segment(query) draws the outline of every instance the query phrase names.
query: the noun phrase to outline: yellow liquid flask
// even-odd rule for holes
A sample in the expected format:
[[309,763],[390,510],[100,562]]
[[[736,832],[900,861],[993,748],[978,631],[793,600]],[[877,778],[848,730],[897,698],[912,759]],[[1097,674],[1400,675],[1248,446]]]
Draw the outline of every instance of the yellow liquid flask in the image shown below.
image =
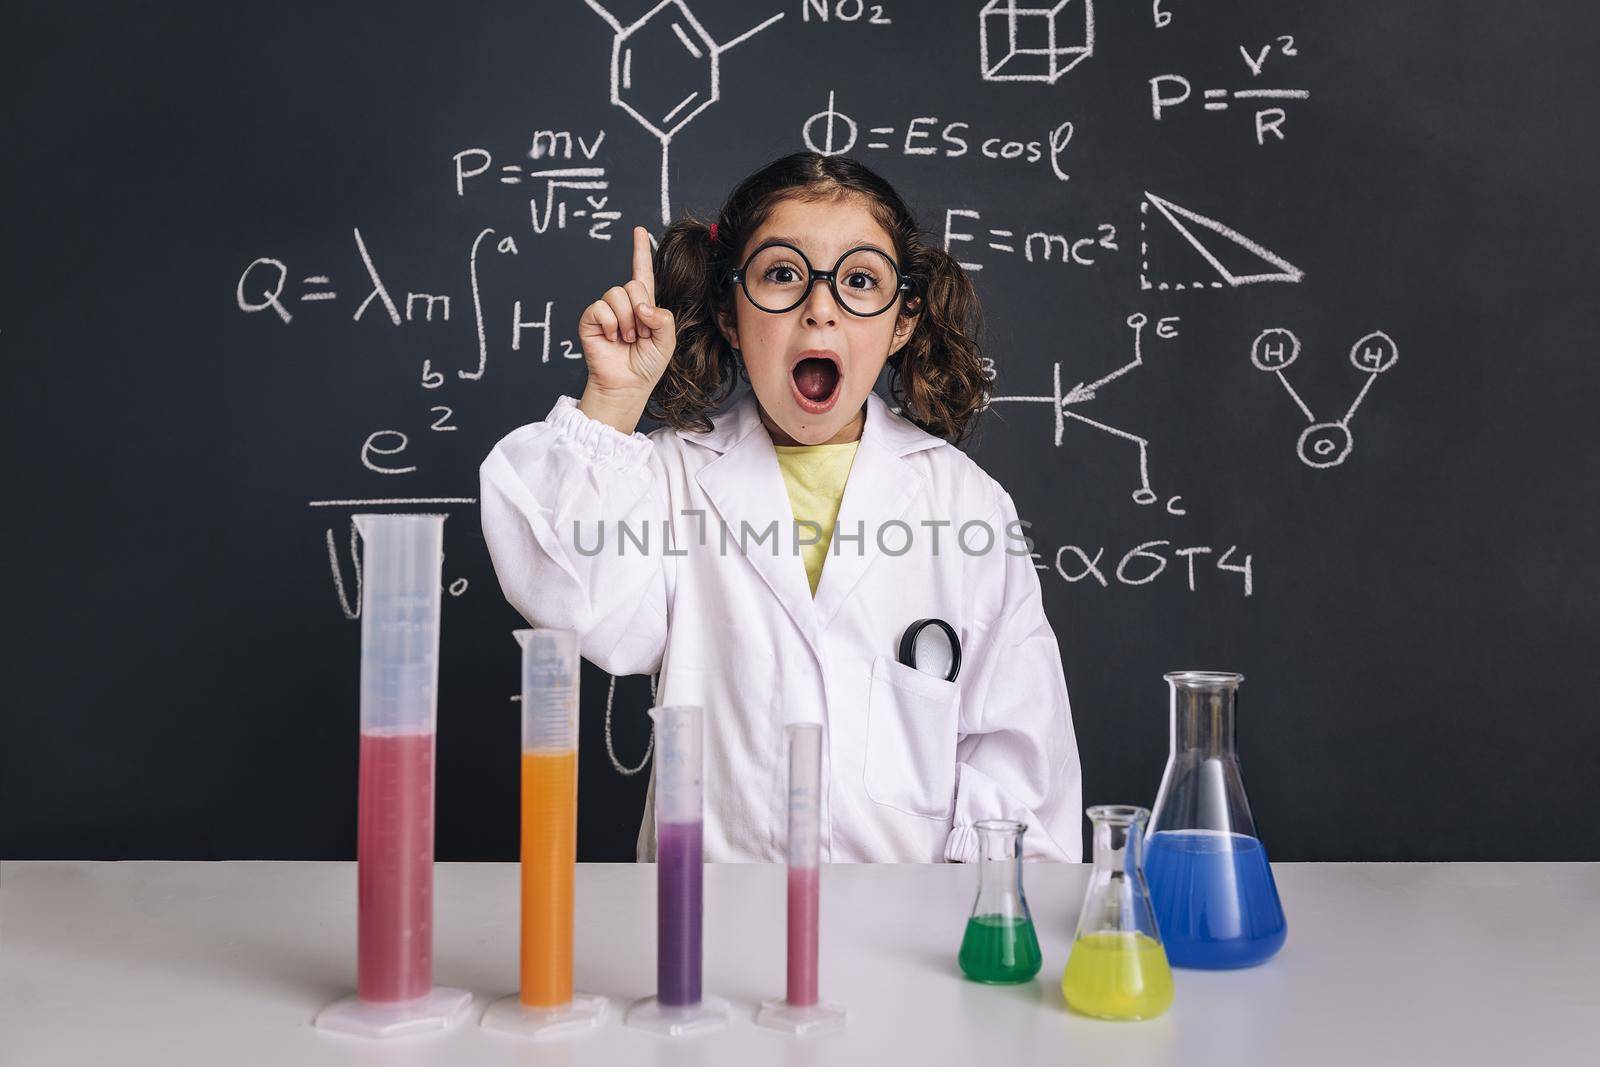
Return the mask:
[[1150,813],[1142,807],[1102,805],[1087,809],[1093,828],[1094,865],[1062,983],[1063,994],[1071,1009],[1094,1018],[1140,1021],[1162,1015],[1172,1003],[1174,992],[1172,976],[1157,926],[1141,865],[1144,829]]
[[522,649],[521,826],[520,867],[521,894],[520,991],[497,1001],[488,1008],[479,1024],[487,1030],[543,1040],[585,1031],[599,1025],[607,1003],[604,998],[573,991],[574,893],[576,838],[579,648],[576,632],[552,629],[526,629],[513,632]]

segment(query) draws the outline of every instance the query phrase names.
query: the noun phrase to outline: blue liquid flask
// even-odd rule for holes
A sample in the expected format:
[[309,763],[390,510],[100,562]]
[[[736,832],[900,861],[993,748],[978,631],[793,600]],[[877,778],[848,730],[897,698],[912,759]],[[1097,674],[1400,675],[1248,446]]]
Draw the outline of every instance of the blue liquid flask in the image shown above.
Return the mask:
[[1285,942],[1286,924],[1278,892],[1246,798],[1235,747],[1235,702],[1242,675],[1223,672],[1181,671],[1163,675],[1170,688],[1170,753],[1153,809],[1145,851],[1145,871],[1159,928],[1171,965],[1199,969],[1226,969],[1253,966],[1273,956]]

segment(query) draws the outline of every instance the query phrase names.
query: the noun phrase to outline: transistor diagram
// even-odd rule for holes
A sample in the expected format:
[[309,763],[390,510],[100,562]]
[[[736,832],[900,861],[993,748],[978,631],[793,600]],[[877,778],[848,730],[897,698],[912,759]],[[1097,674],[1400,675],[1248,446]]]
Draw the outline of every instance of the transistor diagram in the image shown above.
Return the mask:
[[[727,42],[716,43],[690,10],[685,0],[664,0],[626,27],[597,0],[584,0],[614,31],[610,72],[610,99],[659,140],[661,147],[660,200],[662,226],[670,223],[669,156],[672,137],[688,122],[720,98],[720,56],[784,17],[780,12]],[[635,64],[635,55],[649,52],[649,61]]]
[[1313,468],[1321,469],[1339,465],[1347,458],[1354,444],[1348,424],[1376,378],[1393,367],[1399,357],[1396,343],[1384,331],[1374,331],[1357,340],[1349,352],[1349,360],[1356,369],[1367,374],[1367,379],[1343,416],[1335,421],[1319,421],[1290,383],[1284,372],[1298,357],[1302,346],[1298,338],[1291,330],[1276,327],[1263,330],[1252,344],[1250,357],[1253,366],[1262,371],[1275,374],[1288,394],[1310,423],[1301,434],[1297,443],[1297,453],[1302,462]]
[[[1140,505],[1154,504],[1158,498],[1151,486],[1148,460],[1149,444],[1148,439],[1090,418],[1071,409],[1094,400],[1100,389],[1142,365],[1143,332],[1150,319],[1144,313],[1135,313],[1124,320],[1133,333],[1133,355],[1131,360],[1115,370],[1091,382],[1080,382],[1063,392],[1061,382],[1061,362],[1057,361],[1052,364],[1052,392],[1047,395],[1005,395],[988,397],[985,406],[1001,403],[1045,403],[1051,405],[1054,422],[1053,444],[1058,448],[1062,445],[1066,421],[1070,419],[1129,443],[1137,448],[1139,487],[1132,494],[1133,501]],[[1167,511],[1178,516],[1186,513],[1178,506],[1182,498],[1174,495],[1167,503]],[[1164,319],[1158,326],[1158,333],[1164,337],[1176,336],[1161,329],[1166,324]]]

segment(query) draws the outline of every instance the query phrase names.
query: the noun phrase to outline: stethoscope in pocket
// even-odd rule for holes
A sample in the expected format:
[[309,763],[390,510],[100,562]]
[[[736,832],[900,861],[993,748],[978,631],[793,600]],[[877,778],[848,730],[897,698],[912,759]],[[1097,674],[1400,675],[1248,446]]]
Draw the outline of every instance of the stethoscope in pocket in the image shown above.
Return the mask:
[[941,619],[931,618],[915,621],[903,634],[898,651],[898,662],[951,682],[955,681],[961,665],[961,652],[959,639],[951,625]]

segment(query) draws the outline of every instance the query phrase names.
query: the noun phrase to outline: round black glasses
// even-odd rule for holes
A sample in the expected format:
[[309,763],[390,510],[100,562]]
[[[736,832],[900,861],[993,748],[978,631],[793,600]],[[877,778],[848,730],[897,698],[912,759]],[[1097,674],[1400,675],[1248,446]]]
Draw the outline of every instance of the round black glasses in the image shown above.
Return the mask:
[[836,302],[849,313],[865,318],[883,313],[893,305],[900,294],[915,291],[911,280],[902,276],[895,261],[880,250],[861,245],[844,252],[831,270],[815,270],[801,250],[785,242],[774,241],[758,247],[742,267],[728,271],[723,284],[738,283],[751,303],[764,312],[779,314],[793,310],[807,299],[815,282],[822,279],[830,285]]

